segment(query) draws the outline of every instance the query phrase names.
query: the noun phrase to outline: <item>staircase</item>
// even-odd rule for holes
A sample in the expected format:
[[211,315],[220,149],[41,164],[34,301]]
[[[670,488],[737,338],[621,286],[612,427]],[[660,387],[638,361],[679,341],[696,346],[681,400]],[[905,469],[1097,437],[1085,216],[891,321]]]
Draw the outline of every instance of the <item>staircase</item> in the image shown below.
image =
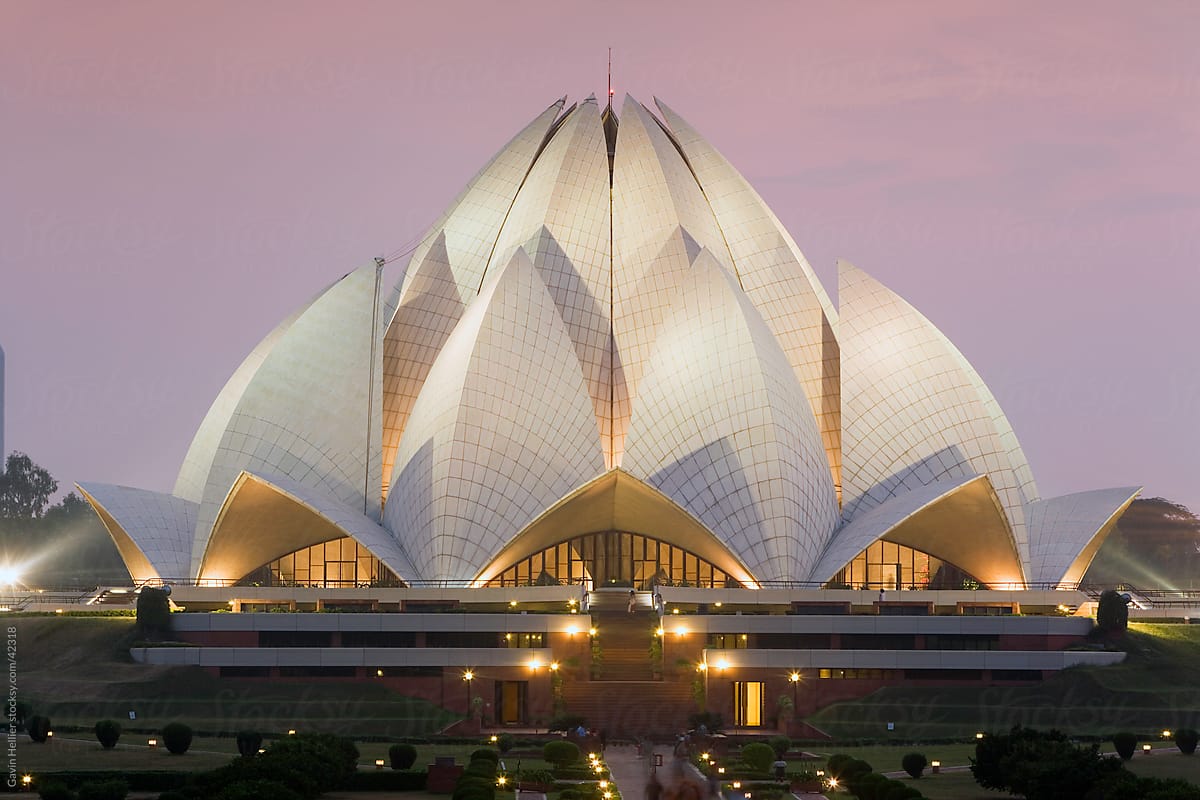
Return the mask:
[[690,684],[659,681],[590,681],[565,685],[563,698],[568,713],[582,715],[590,728],[606,731],[609,739],[627,739],[651,737],[668,737],[686,729],[688,709],[694,708]]
[[589,727],[606,731],[611,739],[671,735],[686,729],[687,711],[693,705],[691,684],[687,682],[667,682],[656,676],[649,649],[659,620],[653,610],[651,594],[644,592],[637,593],[634,613],[628,613],[628,588],[594,591],[589,598],[589,612],[598,631],[597,640],[601,650],[601,664],[593,679],[565,684],[563,698],[568,713],[585,716]]

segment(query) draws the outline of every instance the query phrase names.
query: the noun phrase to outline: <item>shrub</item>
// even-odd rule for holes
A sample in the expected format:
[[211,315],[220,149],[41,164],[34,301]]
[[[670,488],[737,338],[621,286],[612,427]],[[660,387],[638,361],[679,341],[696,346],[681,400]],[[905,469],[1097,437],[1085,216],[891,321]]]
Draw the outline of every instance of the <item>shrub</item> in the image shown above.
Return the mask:
[[415,762],[417,755],[417,750],[413,745],[403,743],[393,745],[389,748],[388,753],[392,770],[406,770],[411,768]]
[[543,759],[557,767],[568,767],[580,760],[581,754],[577,745],[572,742],[564,740],[548,741],[543,748]]
[[178,722],[172,722],[163,727],[162,734],[164,745],[171,754],[182,755],[189,749],[193,738],[193,732],[189,725]]
[[914,752],[903,756],[901,764],[903,770],[914,779],[919,779],[928,763],[926,758],[923,754]]
[[1109,634],[1123,634],[1127,628],[1128,620],[1128,605],[1123,596],[1114,590],[1105,590],[1101,595],[1098,602],[1097,617],[1097,626],[1102,633]]
[[75,800],[75,794],[66,785],[59,781],[50,780],[39,787],[39,797],[43,800]]
[[481,748],[472,752],[470,756],[471,761],[479,760],[481,759],[491,761],[493,765],[498,765],[500,756],[498,752],[489,748]]
[[115,747],[120,737],[122,730],[121,725],[114,720],[101,720],[95,724],[95,734],[97,739],[103,748],[107,750]]
[[236,743],[239,754],[244,757],[252,757],[257,755],[262,746],[263,736],[256,731],[248,730],[238,731],[236,738]]
[[791,739],[785,736],[776,736],[769,739],[768,743],[778,759],[782,759],[791,748]]
[[513,747],[515,743],[514,737],[511,734],[506,733],[499,735],[497,741],[497,746],[500,753],[504,754],[510,751]]
[[51,722],[49,718],[41,715],[35,715],[28,718],[26,725],[27,731],[32,741],[39,743],[43,743],[47,740],[51,727]]
[[1070,742],[1062,732],[1054,730],[1045,733],[1015,725],[1009,734],[990,734],[976,744],[976,756],[972,760],[971,771],[980,786],[1023,796],[1028,800],[1058,800],[1069,797],[1083,797],[1099,782],[1111,779],[1113,774],[1125,771],[1120,761],[1099,755],[1098,746],[1080,747]]
[[171,623],[169,598],[169,592],[163,589],[145,587],[138,593],[136,616],[137,627],[144,637],[154,637],[166,635],[170,630]]
[[1174,740],[1180,752],[1186,755],[1191,755],[1195,752],[1197,745],[1200,740],[1200,734],[1194,729],[1184,728],[1175,731]]
[[116,779],[103,781],[91,781],[81,784],[76,795],[79,800],[125,800],[128,793],[128,786],[124,780]]
[[839,753],[829,757],[827,764],[827,770],[831,775],[840,779],[845,766],[855,759],[851,755]]
[[751,769],[757,772],[769,772],[772,762],[776,759],[775,752],[770,745],[760,742],[755,742],[742,746],[740,754],[741,760]]
[[286,785],[276,780],[255,780],[237,781],[222,788],[219,793],[215,795],[214,800],[302,800],[301,795]]
[[1130,732],[1124,731],[1114,734],[1112,741],[1115,749],[1123,760],[1130,760],[1133,756],[1138,743],[1137,736]]

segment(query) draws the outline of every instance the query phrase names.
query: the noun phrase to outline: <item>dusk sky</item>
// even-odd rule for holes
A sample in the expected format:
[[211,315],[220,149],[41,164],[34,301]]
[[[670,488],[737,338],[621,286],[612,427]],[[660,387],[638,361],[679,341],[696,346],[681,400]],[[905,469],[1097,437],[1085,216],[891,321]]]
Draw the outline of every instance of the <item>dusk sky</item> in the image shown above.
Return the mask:
[[414,242],[493,152],[555,99],[604,95],[607,47],[613,47],[614,88],[650,105],[656,95],[687,119],[751,181],[787,227],[834,297],[837,258],[847,258],[911,302],[956,344],[990,386],[1017,431],[1043,496],[1130,484],[1200,510],[1200,2],[972,3],[606,2],[23,2],[0,0],[0,343],[7,355],[6,444],[47,467],[65,488],[86,480],[170,491],[194,430],[229,375],[269,329],[340,275]]

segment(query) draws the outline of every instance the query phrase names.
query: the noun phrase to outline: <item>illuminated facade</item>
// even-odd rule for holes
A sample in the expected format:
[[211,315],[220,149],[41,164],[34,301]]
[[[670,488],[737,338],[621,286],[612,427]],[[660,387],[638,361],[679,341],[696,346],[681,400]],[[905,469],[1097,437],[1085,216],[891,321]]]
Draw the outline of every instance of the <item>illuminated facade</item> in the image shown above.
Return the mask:
[[788,584],[889,588],[1060,586],[1075,582],[1136,491],[1133,487],[1042,499],[1010,423],[973,367],[925,317],[866,273],[842,262],[836,309],[790,235],[746,180],[682,118],[660,102],[657,114],[628,96],[619,113],[590,99],[553,104],[524,128],[476,175],[420,242],[392,292],[382,285],[382,263],[343,276],[276,327],[234,372],[198,428],[171,495],[89,483],[80,487],[113,536],[135,581],[362,587],[566,583],[760,588]]

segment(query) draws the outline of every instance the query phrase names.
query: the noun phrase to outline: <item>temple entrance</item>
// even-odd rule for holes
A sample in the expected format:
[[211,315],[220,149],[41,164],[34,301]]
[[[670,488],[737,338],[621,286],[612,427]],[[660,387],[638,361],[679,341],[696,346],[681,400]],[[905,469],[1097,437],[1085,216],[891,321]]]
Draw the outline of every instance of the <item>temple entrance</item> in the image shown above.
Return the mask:
[[590,589],[628,587],[649,592],[655,585],[718,588],[741,586],[723,571],[694,553],[661,540],[639,534],[617,531],[605,531],[573,537],[520,560],[503,570],[486,585],[495,586],[552,585],[562,583],[584,583]]

